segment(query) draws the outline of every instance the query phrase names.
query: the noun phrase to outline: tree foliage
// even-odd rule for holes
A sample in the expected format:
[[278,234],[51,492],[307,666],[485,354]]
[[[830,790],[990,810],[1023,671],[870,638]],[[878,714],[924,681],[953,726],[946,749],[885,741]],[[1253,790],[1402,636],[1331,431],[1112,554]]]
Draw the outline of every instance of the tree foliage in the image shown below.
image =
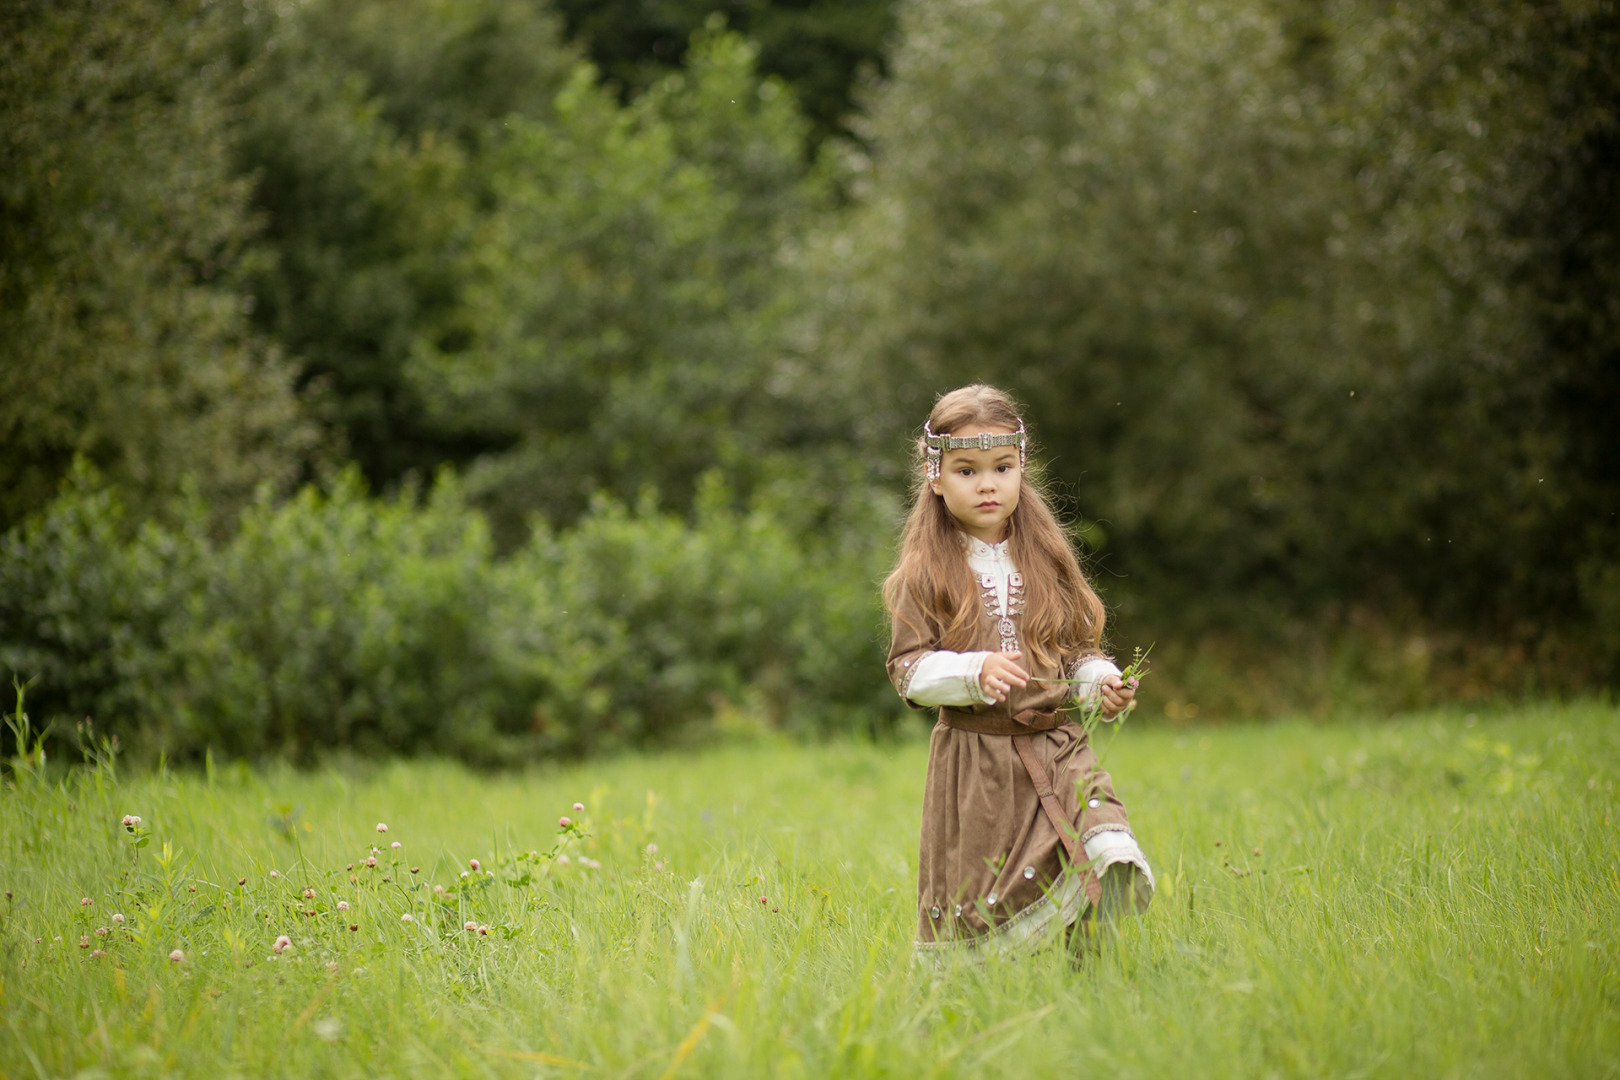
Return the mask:
[[200,4],[19,1],[0,13],[0,476],[0,528],[47,502],[75,455],[84,454],[149,505],[174,496],[182,473],[194,474],[207,497],[223,506],[239,503],[258,483],[290,480],[310,435],[291,389],[293,372],[276,342],[255,333],[244,313],[243,270],[251,255],[250,183],[231,169],[230,136],[234,115],[225,101],[225,78],[212,61],[220,37]]
[[699,31],[722,24],[760,44],[760,70],[789,84],[813,127],[811,139],[817,143],[831,135],[846,135],[856,92],[863,79],[884,72],[888,41],[895,29],[894,0],[661,0],[655,4],[629,0],[556,0],[570,37],[583,42],[606,77],[631,97],[661,81],[667,75],[686,66],[688,44]]
[[[1191,596],[1222,621],[1256,598],[1301,611],[1356,598],[1409,604],[1440,619],[1516,621],[1530,611],[1575,615],[1581,552],[1604,560],[1620,485],[1591,448],[1615,446],[1603,406],[1619,386],[1612,281],[1613,5],[1533,9],[1506,5],[1173,3],[941,2],[908,5],[893,78],[874,101],[868,137],[875,159],[859,210],[823,272],[855,284],[829,333],[842,350],[869,358],[894,429],[917,422],[935,389],[979,378],[1006,383],[1028,400],[1059,476],[1075,483],[1086,516],[1104,521],[1107,565],[1132,579],[1121,592],[1186,611]],[[1580,360],[1559,343],[1555,321],[1579,307]],[[1573,290],[1590,302],[1552,307]]]
[[783,311],[794,305],[781,251],[803,230],[817,203],[815,181],[801,161],[802,123],[779,84],[753,75],[751,47],[732,35],[703,35],[695,45],[689,72],[669,77],[629,108],[622,108],[581,69],[557,100],[555,115],[546,121],[509,120],[499,149],[491,153],[497,208],[486,221],[469,287],[469,322],[477,328],[465,349],[424,354],[415,374],[446,428],[503,449],[479,456],[470,467],[472,489],[513,535],[527,515],[538,511],[565,520],[577,514],[599,490],[630,499],[650,484],[679,506],[689,505],[697,476],[721,462],[739,465],[772,448],[779,409],[770,392],[775,336]]
[[233,130],[236,168],[253,182],[254,206],[264,224],[251,281],[255,322],[301,361],[301,380],[327,392],[329,427],[373,483],[386,486],[486,448],[438,427],[406,370],[413,355],[462,348],[473,333],[465,293],[495,183],[490,155],[509,120],[543,118],[577,60],[556,39],[556,27],[544,9],[520,0],[340,3],[321,0],[286,10],[247,4],[228,11],[242,120]]

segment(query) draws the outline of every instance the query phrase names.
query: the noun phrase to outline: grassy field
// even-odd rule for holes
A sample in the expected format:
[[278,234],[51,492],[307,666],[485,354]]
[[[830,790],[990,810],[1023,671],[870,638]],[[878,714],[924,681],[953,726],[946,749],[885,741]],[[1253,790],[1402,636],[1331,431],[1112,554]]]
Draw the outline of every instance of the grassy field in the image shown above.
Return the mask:
[[1473,716],[1445,713],[1342,726],[1290,723],[1184,730],[1126,727],[1106,756],[1161,885],[1152,909],[1103,952],[1076,964],[1056,949],[1015,963],[924,971],[910,956],[924,747],[763,743],[490,776],[438,763],[361,762],[313,773],[233,768],[125,776],[90,768],[67,777],[8,776],[0,811],[0,1075],[27,1076],[1012,1076],[1612,1076],[1620,1074],[1620,710],[1589,704]]

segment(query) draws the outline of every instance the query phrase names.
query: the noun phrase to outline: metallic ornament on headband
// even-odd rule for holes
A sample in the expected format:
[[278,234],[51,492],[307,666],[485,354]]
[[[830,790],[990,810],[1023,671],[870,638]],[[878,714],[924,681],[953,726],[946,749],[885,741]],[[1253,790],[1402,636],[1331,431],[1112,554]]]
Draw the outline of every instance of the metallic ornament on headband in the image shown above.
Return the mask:
[[973,449],[987,450],[995,447],[1014,445],[1018,447],[1020,471],[1025,470],[1026,460],[1027,440],[1024,422],[1020,418],[1017,433],[995,435],[985,432],[972,436],[955,437],[948,434],[936,435],[925,421],[925,472],[929,482],[937,481],[941,474],[943,453],[950,450]]

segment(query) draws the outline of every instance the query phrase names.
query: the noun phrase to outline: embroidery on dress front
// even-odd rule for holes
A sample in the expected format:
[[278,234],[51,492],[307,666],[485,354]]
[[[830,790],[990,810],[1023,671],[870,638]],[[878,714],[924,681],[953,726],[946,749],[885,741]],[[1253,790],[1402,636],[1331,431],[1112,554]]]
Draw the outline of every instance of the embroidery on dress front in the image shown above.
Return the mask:
[[987,614],[997,622],[1000,651],[1005,652],[1019,651],[1016,629],[1013,619],[1024,614],[1024,595],[1022,574],[1018,572],[1007,574],[1005,599],[1001,596],[996,573],[984,572],[979,575],[982,601]]

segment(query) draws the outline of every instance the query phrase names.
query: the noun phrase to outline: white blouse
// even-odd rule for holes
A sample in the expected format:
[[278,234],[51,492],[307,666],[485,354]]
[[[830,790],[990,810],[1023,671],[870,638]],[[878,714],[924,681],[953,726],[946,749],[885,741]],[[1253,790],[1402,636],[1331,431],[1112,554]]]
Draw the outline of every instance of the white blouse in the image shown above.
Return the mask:
[[[964,706],[994,703],[994,696],[985,693],[979,680],[988,651],[960,652],[938,650],[927,653],[918,660],[905,693],[908,700],[921,707]],[[1010,557],[1008,541],[992,544],[961,534],[970,567],[980,579],[994,582],[997,603],[996,616],[1008,615],[1012,582],[1017,570]],[[1149,890],[1153,888],[1153,875],[1147,860],[1130,832],[1104,831],[1088,839],[1083,846],[1099,876],[1115,863],[1128,862],[1138,867],[1147,878]],[[1104,677],[1121,674],[1120,669],[1105,657],[1091,657],[1077,663],[1070,677],[1075,680],[1075,699],[1082,704],[1097,697]]]

